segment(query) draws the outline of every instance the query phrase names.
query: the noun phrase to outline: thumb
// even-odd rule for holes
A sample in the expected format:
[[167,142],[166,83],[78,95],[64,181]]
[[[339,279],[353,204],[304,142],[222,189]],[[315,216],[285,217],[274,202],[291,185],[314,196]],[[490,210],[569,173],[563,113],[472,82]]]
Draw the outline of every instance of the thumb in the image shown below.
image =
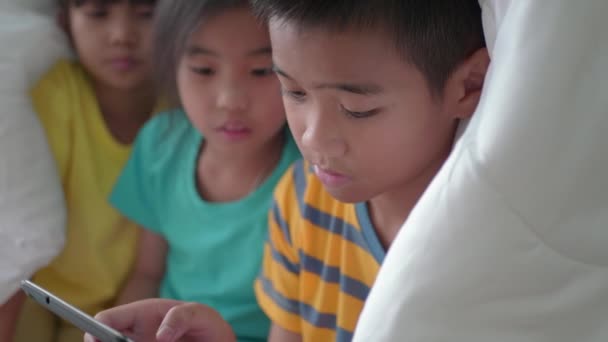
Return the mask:
[[199,314],[196,312],[201,311],[202,306],[194,303],[186,303],[174,307],[168,311],[160,325],[156,336],[158,341],[159,342],[175,342],[189,332],[198,329],[197,325],[205,324],[202,322],[197,322]]
[[198,303],[188,303],[176,306],[169,310],[160,325],[156,337],[159,342],[176,342],[186,335],[198,341],[234,341],[234,336],[230,327],[215,310]]
[[84,342],[96,342],[96,339],[91,335],[87,333],[84,336]]

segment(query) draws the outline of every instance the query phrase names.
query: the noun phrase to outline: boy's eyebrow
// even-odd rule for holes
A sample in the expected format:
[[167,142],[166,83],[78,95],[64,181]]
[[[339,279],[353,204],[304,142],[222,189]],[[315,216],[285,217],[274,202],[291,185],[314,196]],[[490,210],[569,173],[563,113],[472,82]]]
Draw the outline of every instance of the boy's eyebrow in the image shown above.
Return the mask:
[[[385,90],[379,85],[371,83],[358,84],[352,83],[321,83],[314,86],[315,89],[334,89],[351,93],[361,95],[376,95],[381,93]],[[289,75],[274,64],[273,65],[273,71],[281,76],[293,81],[294,79]]]
[[[201,46],[195,45],[191,45],[186,49],[186,53],[189,57],[193,57],[199,55],[207,55],[217,57],[221,55],[219,53],[210,49]],[[272,51],[270,46],[265,46],[258,48],[254,49],[246,53],[246,56],[250,57],[254,56],[263,55],[271,55]]]
[[254,49],[247,53],[247,56],[270,55],[272,54],[272,51],[271,46],[265,46],[255,49]]
[[334,89],[356,94],[361,95],[377,95],[383,92],[384,90],[381,86],[374,84],[364,84],[342,83],[323,83],[315,85],[314,89]]

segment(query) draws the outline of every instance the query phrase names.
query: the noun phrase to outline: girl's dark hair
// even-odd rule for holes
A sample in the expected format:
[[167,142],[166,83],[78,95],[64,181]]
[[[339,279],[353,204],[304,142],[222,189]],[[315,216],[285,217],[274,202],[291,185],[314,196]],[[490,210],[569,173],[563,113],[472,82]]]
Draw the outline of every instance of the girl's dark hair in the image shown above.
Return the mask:
[[257,15],[267,20],[273,18],[298,25],[301,29],[319,27],[333,31],[354,30],[377,30],[385,32],[399,52],[425,75],[430,88],[435,91],[442,91],[445,83],[453,70],[476,50],[485,46],[481,17],[481,11],[478,0],[252,0],[252,6]]
[[167,98],[171,105],[179,105],[179,100],[176,75],[177,67],[184,53],[192,34],[197,31],[205,20],[222,12],[229,9],[249,6],[249,2],[245,0],[159,0],[155,10],[154,39],[154,60],[156,76],[159,83],[159,88]]
[[[78,7],[90,2],[100,5],[106,5],[120,2],[125,0],[59,0],[59,4],[61,8],[66,8],[69,6],[73,6]],[[126,0],[127,1],[133,4],[145,4],[154,5],[158,0]]]

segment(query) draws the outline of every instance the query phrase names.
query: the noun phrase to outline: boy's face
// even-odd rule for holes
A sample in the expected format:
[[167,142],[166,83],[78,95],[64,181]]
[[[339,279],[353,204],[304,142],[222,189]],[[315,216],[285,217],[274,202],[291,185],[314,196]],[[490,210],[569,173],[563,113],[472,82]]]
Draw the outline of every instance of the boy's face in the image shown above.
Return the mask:
[[433,96],[422,73],[404,60],[390,40],[380,32],[331,32],[327,30],[302,28],[288,22],[270,20],[270,30],[275,68],[281,83],[288,122],[303,156],[312,164],[316,174],[331,194],[339,200],[347,202],[367,201],[379,195],[410,187],[422,178],[432,177],[451,149],[457,116],[443,96]]
[[95,1],[90,1],[80,6],[69,5],[67,21],[69,32],[80,61],[95,81],[97,86],[104,86],[122,90],[131,90],[139,87],[151,80],[151,52],[152,43],[151,28],[153,9],[151,5],[131,4],[127,1],[122,1],[110,4],[105,4]]

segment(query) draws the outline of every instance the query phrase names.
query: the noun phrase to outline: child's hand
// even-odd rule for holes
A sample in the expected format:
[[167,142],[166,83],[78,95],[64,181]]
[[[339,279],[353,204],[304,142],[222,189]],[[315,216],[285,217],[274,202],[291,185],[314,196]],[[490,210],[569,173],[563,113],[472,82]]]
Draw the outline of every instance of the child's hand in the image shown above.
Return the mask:
[[[149,341],[169,342],[180,341],[205,342],[231,342],[236,340],[229,324],[212,308],[196,303],[186,303],[174,300],[156,299],[147,299],[107,310],[96,315],[96,319],[128,336],[136,342]],[[89,342],[97,341],[87,333],[84,341]]]

